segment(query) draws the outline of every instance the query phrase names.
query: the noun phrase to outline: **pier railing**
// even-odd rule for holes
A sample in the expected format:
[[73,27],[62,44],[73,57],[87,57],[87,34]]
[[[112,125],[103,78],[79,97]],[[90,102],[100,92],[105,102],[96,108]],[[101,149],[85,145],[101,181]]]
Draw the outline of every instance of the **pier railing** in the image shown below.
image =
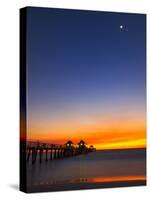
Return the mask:
[[[64,158],[85,154],[92,152],[96,150],[93,146],[88,146],[84,144],[80,145],[79,143],[78,145],[70,144],[66,143],[65,145],[52,144],[42,143],[36,142],[38,143],[32,142],[30,142],[25,145],[21,145],[21,153],[24,154],[25,158],[27,162],[31,161],[33,165],[38,159],[41,164],[44,160],[46,161],[51,160]],[[39,159],[36,158],[38,157]]]

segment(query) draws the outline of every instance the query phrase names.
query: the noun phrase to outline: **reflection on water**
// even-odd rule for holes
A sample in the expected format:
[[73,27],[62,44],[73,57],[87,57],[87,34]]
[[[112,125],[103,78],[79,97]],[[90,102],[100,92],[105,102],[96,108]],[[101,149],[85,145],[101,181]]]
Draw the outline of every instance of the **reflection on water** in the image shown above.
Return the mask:
[[71,180],[55,181],[37,182],[33,183],[33,186],[46,185],[62,184],[75,183],[101,183],[108,182],[125,181],[146,181],[146,176],[119,176],[117,177],[100,177],[86,178],[82,178]]
[[121,176],[123,177],[119,176],[121,177],[97,177],[93,178],[90,180],[88,181],[93,182],[107,182],[122,181],[129,181],[142,180],[146,180],[146,176]]
[[38,162],[34,165],[30,163],[27,164],[27,182],[28,186],[37,186],[41,185],[41,186],[62,184],[79,183],[95,183],[125,181],[142,181],[146,180],[146,156],[145,149],[136,149],[134,150],[98,151],[90,153],[87,155],[83,155],[67,158],[55,160],[51,161],[52,160],[46,161],[44,159],[42,163]]

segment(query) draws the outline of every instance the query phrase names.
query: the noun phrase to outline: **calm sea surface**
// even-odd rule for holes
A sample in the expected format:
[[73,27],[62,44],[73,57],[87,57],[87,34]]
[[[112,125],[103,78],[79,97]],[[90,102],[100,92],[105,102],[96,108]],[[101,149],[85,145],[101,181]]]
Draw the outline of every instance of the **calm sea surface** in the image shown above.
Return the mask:
[[[57,159],[58,160],[51,160],[45,161],[44,157],[42,163],[39,162],[39,154],[36,162],[33,166],[31,162],[27,163],[27,183],[28,187],[50,186],[52,185],[76,183],[74,184],[83,183],[110,182],[116,181],[141,180],[145,180],[146,172],[146,149],[133,149],[131,150],[112,150],[98,151],[90,153],[86,155],[81,155],[73,157]],[[50,157],[50,155],[47,156]]]

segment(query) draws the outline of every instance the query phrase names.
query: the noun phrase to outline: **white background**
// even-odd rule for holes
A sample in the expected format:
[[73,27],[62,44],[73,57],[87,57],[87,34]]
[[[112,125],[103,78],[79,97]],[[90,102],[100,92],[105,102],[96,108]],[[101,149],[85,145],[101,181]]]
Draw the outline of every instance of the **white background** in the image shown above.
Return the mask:
[[[30,5],[34,6],[68,8],[75,8],[95,10],[129,12],[147,13],[147,21],[150,22],[150,9],[149,0],[31,0],[33,1],[25,0],[17,0],[17,2],[13,0],[1,0],[0,11],[0,199],[11,199],[15,200],[30,199],[36,200],[41,199],[71,199],[106,199],[116,200],[133,199],[149,199],[150,190],[149,175],[150,173],[147,166],[148,178],[148,186],[144,187],[133,187],[125,188],[107,189],[89,190],[79,191],[61,192],[30,194],[25,194],[19,191],[18,192],[19,174],[19,156],[18,152],[19,148],[19,80],[19,8]],[[150,41],[149,37],[150,33],[150,24],[147,23],[147,30],[148,34],[147,43],[147,87],[149,91],[150,85],[150,71],[149,60],[150,58],[149,53]],[[147,96],[147,110],[148,116],[147,121],[150,121],[150,104],[149,106],[150,95],[148,91]],[[149,149],[148,147],[147,163],[150,169],[149,154]],[[149,137],[149,122],[148,125],[148,146],[150,146]]]

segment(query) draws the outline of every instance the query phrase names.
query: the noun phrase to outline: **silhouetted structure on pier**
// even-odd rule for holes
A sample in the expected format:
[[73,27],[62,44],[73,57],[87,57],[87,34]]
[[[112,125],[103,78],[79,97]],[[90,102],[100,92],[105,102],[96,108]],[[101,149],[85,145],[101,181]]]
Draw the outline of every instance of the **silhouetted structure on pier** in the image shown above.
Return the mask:
[[[33,165],[37,160],[39,160],[40,163],[45,160],[45,161],[57,159],[65,158],[82,154],[86,154],[92,152],[96,150],[92,145],[88,147],[87,147],[86,143],[82,140],[76,145],[71,141],[69,140],[63,145],[50,144],[42,143],[36,142],[38,143],[29,143],[25,149],[23,144],[22,147],[22,154],[23,152],[26,157],[26,159],[29,163],[29,160],[31,160]],[[39,159],[36,158],[39,157]]]
[[66,144],[65,142],[65,146],[68,148],[72,148],[73,146],[73,142],[69,140]]

